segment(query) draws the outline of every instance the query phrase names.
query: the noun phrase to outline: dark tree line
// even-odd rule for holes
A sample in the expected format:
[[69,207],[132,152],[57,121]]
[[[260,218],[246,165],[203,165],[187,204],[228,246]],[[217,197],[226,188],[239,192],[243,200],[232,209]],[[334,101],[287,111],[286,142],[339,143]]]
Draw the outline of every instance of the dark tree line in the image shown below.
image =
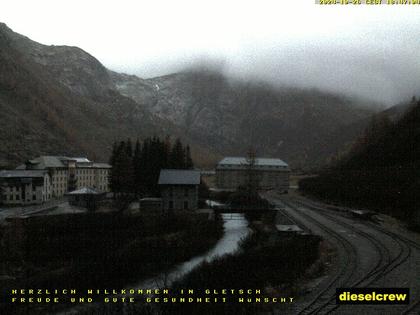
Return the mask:
[[110,162],[112,169],[110,177],[110,187],[116,196],[134,195],[145,196],[153,196],[158,194],[158,189],[157,185],[160,172],[161,169],[190,169],[194,168],[189,145],[184,146],[179,138],[173,144],[168,137],[163,140],[157,137],[150,137],[143,141],[137,140],[133,146],[131,139],[114,143],[111,155]]
[[343,203],[352,206],[366,208],[390,214],[406,220],[411,224],[420,226],[420,199],[419,195],[420,187],[420,130],[420,102],[414,99],[408,110],[399,120],[392,122],[385,116],[380,116],[373,120],[348,156],[343,157],[339,162],[323,171],[316,177],[312,177],[301,180],[299,184],[300,190],[326,200]]

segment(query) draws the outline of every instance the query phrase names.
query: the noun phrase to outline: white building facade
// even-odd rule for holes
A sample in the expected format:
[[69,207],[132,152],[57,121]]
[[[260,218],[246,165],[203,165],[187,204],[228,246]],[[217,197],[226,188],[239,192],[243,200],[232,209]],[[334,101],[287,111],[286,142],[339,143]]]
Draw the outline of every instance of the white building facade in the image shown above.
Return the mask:
[[50,180],[50,177],[46,171],[38,170],[33,171],[23,170],[8,170],[4,171],[0,171],[0,203],[6,205],[23,205],[40,204],[50,199],[52,195]]
[[200,182],[200,171],[192,170],[168,169],[162,169],[160,173],[158,185],[159,183],[162,200],[162,206],[164,211],[181,210],[198,210],[198,189]]
[[55,156],[42,156],[28,161],[23,165],[19,166],[18,169],[27,170],[42,170],[48,173],[50,181],[51,198],[58,198],[64,196],[64,194],[70,191],[86,187],[93,188],[100,192],[109,192],[109,179],[111,167],[109,164],[103,163],[96,163],[86,159],[88,158]]
[[[288,164],[279,159],[269,158],[256,158],[251,171],[256,176],[259,189],[266,190],[276,190],[280,192],[287,192],[289,188],[289,182],[290,170]],[[249,177],[250,165],[249,161],[244,157],[226,157],[217,164],[216,171],[216,185],[218,189],[229,190],[235,190],[240,186],[246,185]]]

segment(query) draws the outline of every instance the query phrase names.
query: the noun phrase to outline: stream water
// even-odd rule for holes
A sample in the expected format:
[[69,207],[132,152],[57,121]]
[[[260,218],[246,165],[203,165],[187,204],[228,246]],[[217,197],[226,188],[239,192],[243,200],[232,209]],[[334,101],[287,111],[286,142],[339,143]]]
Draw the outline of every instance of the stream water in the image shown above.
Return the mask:
[[202,255],[194,257],[188,261],[176,266],[167,272],[158,276],[143,281],[134,287],[141,288],[152,288],[167,287],[174,281],[185,275],[204,261],[210,262],[217,257],[222,256],[226,254],[233,253],[238,249],[241,240],[245,238],[250,233],[250,229],[248,227],[248,223],[243,214],[234,213],[234,214],[227,213],[221,215],[224,222],[224,233],[222,237],[211,250]]
[[[223,221],[224,233],[221,239],[217,242],[215,246],[206,253],[202,255],[194,257],[187,261],[178,265],[166,272],[159,275],[140,282],[136,285],[130,285],[130,288],[145,289],[168,288],[170,284],[188,273],[204,261],[210,262],[217,257],[232,253],[238,250],[241,240],[247,237],[251,231],[248,227],[248,222],[243,214],[233,213],[221,214]],[[80,305],[55,314],[64,315],[77,314],[81,311],[86,311],[86,308],[93,309],[100,305],[92,304],[87,305]]]

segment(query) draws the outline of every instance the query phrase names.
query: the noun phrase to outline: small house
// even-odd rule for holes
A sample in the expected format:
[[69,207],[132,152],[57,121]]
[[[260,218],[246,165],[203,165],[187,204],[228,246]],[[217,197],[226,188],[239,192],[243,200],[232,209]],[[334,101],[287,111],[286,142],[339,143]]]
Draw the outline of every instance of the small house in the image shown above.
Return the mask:
[[163,210],[197,210],[198,206],[198,189],[200,182],[200,171],[194,170],[170,169],[162,169],[160,173],[158,184],[160,188],[161,193]]
[[104,198],[106,193],[97,190],[92,188],[86,187],[67,193],[66,194],[70,205],[87,208],[90,211],[96,211],[98,204],[98,202]]

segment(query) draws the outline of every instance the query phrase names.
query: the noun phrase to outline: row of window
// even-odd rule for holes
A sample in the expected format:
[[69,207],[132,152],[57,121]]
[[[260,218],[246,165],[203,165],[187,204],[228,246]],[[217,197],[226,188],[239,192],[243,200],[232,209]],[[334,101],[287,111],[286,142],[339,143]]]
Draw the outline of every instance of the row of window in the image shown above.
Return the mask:
[[[3,195],[2,199],[6,201],[19,201],[21,200],[21,196],[20,195],[16,195],[12,194],[13,195],[5,195],[7,194]],[[36,194],[33,194],[32,196],[32,200],[35,201],[36,199]],[[27,201],[31,201],[29,200],[31,199],[27,200]]]
[[[20,192],[22,186],[8,186],[10,192]],[[37,187],[41,187],[40,186],[30,185],[32,186],[32,190],[35,191]],[[26,189],[30,190],[29,185],[26,185]]]

